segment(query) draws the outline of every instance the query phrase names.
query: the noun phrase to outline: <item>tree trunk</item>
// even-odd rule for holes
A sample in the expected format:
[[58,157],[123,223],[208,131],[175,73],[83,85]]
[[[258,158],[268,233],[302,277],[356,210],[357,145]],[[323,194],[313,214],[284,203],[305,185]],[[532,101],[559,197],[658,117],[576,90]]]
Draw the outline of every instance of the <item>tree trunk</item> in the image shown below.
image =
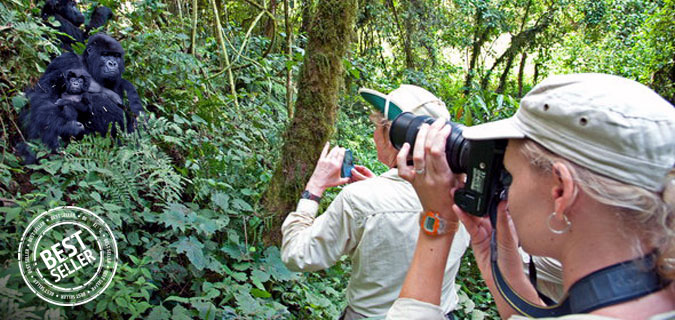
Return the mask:
[[521,56],[521,60],[520,62],[517,81],[518,83],[518,97],[522,97],[523,86],[523,82],[524,70],[527,60],[527,52],[523,52]]
[[403,43],[404,47],[405,60],[406,64],[406,68],[411,69],[415,69],[414,59],[411,41],[411,31],[412,27],[410,18],[405,21],[405,28],[401,25],[397,11],[393,0],[388,0],[387,3],[392,11],[394,18],[396,24],[399,32],[399,36]]
[[515,55],[510,55],[507,60],[506,65],[503,71],[499,81],[498,87],[496,90],[497,93],[503,93],[506,85],[506,81],[511,69]]
[[465,96],[469,94],[474,74],[474,70],[483,45],[486,39],[488,33],[487,29],[482,32],[481,28],[483,21],[483,13],[482,9],[478,6],[476,13],[476,21],[475,26],[474,39],[472,47],[471,57],[468,71],[465,79],[464,90],[464,94]]
[[313,6],[314,0],[301,0],[302,16],[302,21],[299,32],[301,34],[308,35],[309,31],[310,32],[312,20],[314,5]]
[[[292,30],[293,30],[290,20],[290,10],[289,1],[293,0],[284,0],[284,17],[285,21],[286,43],[286,49],[287,57],[288,61],[292,61],[293,57],[293,50],[292,48],[293,40],[292,38],[293,34]],[[286,72],[286,98],[288,118],[292,119],[294,115],[293,112],[293,96],[292,73],[292,68],[288,68]]]
[[271,217],[271,231],[264,237],[267,244],[279,244],[281,240],[280,227],[286,215],[293,210],[308,179],[312,173],[323,146],[333,133],[339,107],[337,103],[344,72],[343,61],[350,43],[358,5],[357,0],[322,0],[317,3],[317,8],[312,23],[312,28],[309,34],[306,52],[298,83],[298,94],[295,109],[295,115],[285,133],[280,162],[277,166],[270,184],[263,198],[263,205]]
[[[263,34],[264,34],[264,36],[268,38],[272,38],[272,33],[275,32],[274,27],[274,23],[275,23],[271,17],[266,17]],[[278,4],[277,0],[270,0],[269,6],[267,8],[270,13],[272,13],[272,15],[276,15],[276,11]]]

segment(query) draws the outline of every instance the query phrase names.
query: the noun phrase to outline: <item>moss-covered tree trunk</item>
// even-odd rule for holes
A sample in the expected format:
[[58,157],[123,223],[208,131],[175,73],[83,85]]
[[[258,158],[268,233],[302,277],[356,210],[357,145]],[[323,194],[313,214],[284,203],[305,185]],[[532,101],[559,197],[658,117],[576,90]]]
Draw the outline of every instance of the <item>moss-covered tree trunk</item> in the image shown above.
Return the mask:
[[308,37],[308,43],[298,82],[298,95],[293,119],[284,135],[281,160],[277,167],[271,182],[263,198],[263,204],[271,219],[270,230],[265,237],[268,244],[279,244],[281,240],[280,227],[286,215],[293,210],[306,183],[312,173],[323,146],[333,133],[338,110],[338,99],[343,77],[343,60],[351,41],[351,35],[357,11],[357,0],[322,0],[317,3]]

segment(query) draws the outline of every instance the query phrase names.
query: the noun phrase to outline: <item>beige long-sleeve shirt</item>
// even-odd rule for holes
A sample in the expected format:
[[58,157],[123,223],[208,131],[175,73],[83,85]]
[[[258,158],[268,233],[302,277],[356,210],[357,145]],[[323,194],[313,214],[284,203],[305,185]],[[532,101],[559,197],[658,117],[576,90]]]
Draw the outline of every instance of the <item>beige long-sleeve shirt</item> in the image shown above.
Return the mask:
[[[393,305],[387,314],[386,320],[443,320],[445,319],[443,310],[439,306],[418,300],[407,298],[399,298]],[[559,317],[538,318],[545,320],[618,320],[620,319],[610,317],[586,314],[573,314]],[[670,320],[675,318],[675,310],[650,317],[649,320]],[[526,320],[531,318],[517,315],[509,317],[509,320]]]
[[[282,259],[289,269],[296,271],[313,271],[328,268],[344,255],[349,255],[352,260],[352,272],[346,294],[349,306],[355,311],[369,317],[383,317],[397,298],[414,253],[418,236],[421,205],[411,184],[399,177],[395,168],[379,176],[351,184],[344,188],[322,215],[316,217],[318,205],[315,201],[302,199],[298,203],[297,209],[288,215],[282,227],[283,240],[281,253]],[[454,310],[458,300],[454,285],[461,258],[469,243],[469,235],[461,226],[454,238],[446,269],[442,290],[441,308],[445,313]]]

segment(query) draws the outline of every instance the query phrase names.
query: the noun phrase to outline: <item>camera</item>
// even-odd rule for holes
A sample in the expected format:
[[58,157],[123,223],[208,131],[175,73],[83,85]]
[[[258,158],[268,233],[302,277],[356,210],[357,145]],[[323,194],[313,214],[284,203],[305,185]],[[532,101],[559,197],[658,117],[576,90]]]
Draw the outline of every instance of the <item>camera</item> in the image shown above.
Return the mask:
[[350,149],[346,149],[341,169],[341,178],[350,177],[351,179],[352,175],[351,171],[354,167],[354,159],[352,151]]
[[[446,159],[453,173],[465,173],[467,178],[463,187],[455,192],[454,199],[456,204],[465,211],[477,216],[484,216],[490,213],[496,213],[496,209],[500,200],[504,200],[511,178],[502,163],[507,143],[507,139],[489,140],[469,140],[464,138],[462,134],[464,126],[449,121],[446,123],[452,127],[450,135],[446,141]],[[393,120],[389,134],[391,142],[396,149],[400,149],[406,141],[411,147],[415,145],[416,136],[422,123],[432,124],[435,119],[428,116],[417,116],[408,112],[400,114]]]

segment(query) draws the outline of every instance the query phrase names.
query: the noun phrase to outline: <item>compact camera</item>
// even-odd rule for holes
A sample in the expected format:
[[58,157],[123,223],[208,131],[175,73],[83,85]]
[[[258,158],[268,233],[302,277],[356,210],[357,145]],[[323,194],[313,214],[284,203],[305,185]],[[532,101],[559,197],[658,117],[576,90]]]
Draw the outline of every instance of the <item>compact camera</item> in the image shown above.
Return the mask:
[[[489,140],[467,140],[462,135],[464,126],[449,121],[446,123],[452,127],[450,135],[446,141],[446,159],[453,173],[466,173],[467,178],[463,187],[455,192],[454,200],[457,205],[465,211],[477,216],[484,216],[492,212],[496,213],[498,202],[504,199],[511,181],[511,177],[503,166],[503,159],[507,143],[507,139]],[[406,141],[413,147],[420,127],[423,123],[432,124],[435,119],[428,116],[416,116],[408,111],[397,116],[393,121],[390,131],[390,140],[396,149],[400,149]]]

